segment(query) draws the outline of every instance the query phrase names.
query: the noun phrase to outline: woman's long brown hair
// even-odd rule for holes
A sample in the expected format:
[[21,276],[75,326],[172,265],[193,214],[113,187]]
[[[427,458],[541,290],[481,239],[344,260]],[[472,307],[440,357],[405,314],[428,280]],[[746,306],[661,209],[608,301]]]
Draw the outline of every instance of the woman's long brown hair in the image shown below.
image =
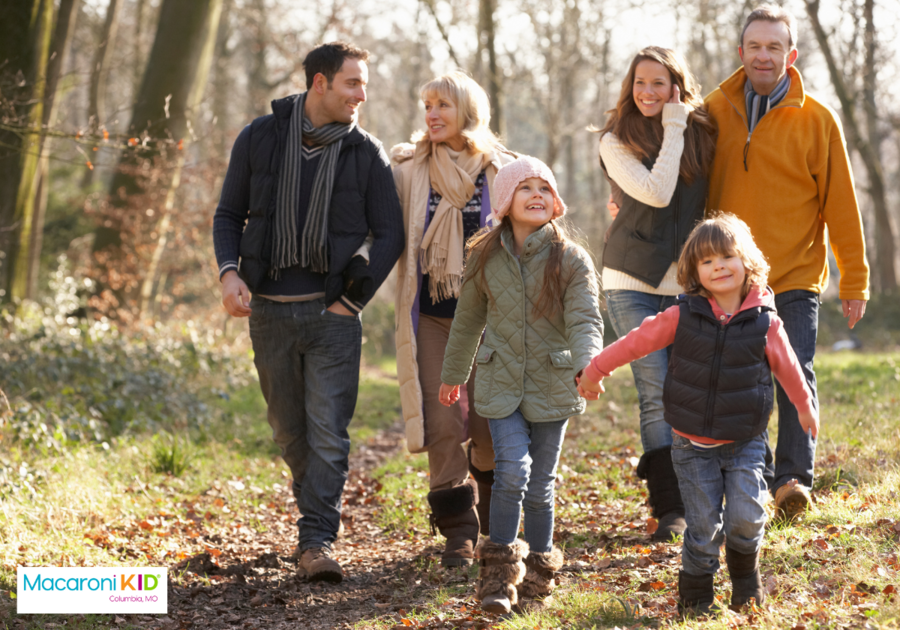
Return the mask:
[[682,101],[693,108],[688,117],[684,148],[681,159],[680,175],[689,185],[698,177],[707,175],[714,154],[717,129],[707,111],[700,95],[700,86],[682,57],[674,51],[661,47],[651,46],[643,49],[635,56],[622,83],[620,95],[616,107],[607,112],[608,118],[605,126],[598,132],[602,134],[611,132],[640,158],[655,157],[661,148],[663,137],[663,128],[661,122],[644,116],[634,103],[633,87],[637,64],[645,60],[657,61],[669,71],[672,83],[678,85],[682,95]]
[[[551,239],[551,249],[544,271],[542,288],[533,310],[536,317],[549,317],[564,311],[564,298],[565,290],[571,279],[571,270],[567,278],[562,277],[562,260],[565,249],[575,244],[575,240],[566,224],[557,219],[549,222],[553,232]],[[512,230],[511,221],[507,213],[498,226],[493,228],[485,227],[468,240],[466,247],[466,261],[465,282],[477,282],[479,288],[487,294],[489,301],[493,302],[493,297],[486,282],[485,269],[488,259],[499,252],[502,247],[501,236],[506,229]],[[598,287],[594,285],[593,290],[598,291]]]

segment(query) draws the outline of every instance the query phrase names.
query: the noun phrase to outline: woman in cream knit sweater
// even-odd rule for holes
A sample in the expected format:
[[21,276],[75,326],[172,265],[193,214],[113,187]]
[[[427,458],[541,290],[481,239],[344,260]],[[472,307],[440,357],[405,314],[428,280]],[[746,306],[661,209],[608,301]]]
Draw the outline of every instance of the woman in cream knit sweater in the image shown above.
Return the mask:
[[[607,234],[603,255],[602,284],[607,293],[607,306],[613,328],[620,337],[673,304],[682,290],[676,280],[676,261],[692,228],[703,216],[707,192],[707,175],[715,147],[715,128],[703,106],[699,86],[681,56],[668,49],[652,46],[641,50],[632,61],[617,103],[600,134],[600,160],[613,189],[612,200],[619,210]],[[648,482],[649,502],[659,525],[653,540],[667,540],[684,530],[684,509],[671,461],[671,432],[663,417],[663,384],[667,373],[668,353],[663,349],[631,364],[639,397],[641,438],[644,452],[636,473]]]
[[441,563],[446,566],[471,565],[479,531],[487,535],[494,464],[493,446],[487,421],[476,413],[467,395],[449,409],[439,403],[440,375],[446,346],[462,280],[465,241],[483,227],[490,212],[496,170],[516,157],[504,149],[489,129],[490,107],[487,95],[479,85],[462,72],[454,72],[431,80],[419,90],[425,111],[426,131],[409,143],[392,148],[395,181],[403,210],[407,245],[399,261],[395,309],[398,378],[408,447],[411,452],[428,451],[430,491],[427,497],[433,524],[447,540]]

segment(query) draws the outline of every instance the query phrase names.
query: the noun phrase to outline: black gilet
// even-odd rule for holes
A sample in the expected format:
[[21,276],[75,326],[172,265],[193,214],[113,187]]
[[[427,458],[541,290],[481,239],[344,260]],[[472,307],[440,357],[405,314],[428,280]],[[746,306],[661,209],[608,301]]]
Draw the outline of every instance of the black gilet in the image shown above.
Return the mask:
[[[620,209],[608,232],[602,258],[603,266],[623,272],[654,287],[659,286],[672,262],[677,261],[686,240],[694,226],[703,218],[708,186],[707,177],[698,177],[688,186],[680,175],[673,195],[667,207],[657,208],[641,202],[628,195],[607,175],[613,190],[613,196]],[[656,157],[641,160],[645,167],[652,170]],[[607,171],[601,159],[601,166]]]
[[775,310],[772,306],[765,305],[739,312],[724,326],[717,320],[708,299],[699,296],[681,296],[679,300],[679,319],[664,388],[665,421],[674,428],[684,433],[720,440],[744,440],[761,434],[766,428],[773,406],[772,374],[765,353],[770,322]]

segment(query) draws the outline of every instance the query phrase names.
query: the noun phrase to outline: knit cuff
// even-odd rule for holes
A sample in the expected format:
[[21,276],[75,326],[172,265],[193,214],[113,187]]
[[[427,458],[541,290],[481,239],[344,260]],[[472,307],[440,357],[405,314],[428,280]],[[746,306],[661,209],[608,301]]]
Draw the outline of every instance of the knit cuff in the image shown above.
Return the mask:
[[662,119],[663,126],[673,126],[682,128],[686,128],[686,123],[689,111],[687,105],[683,103],[666,103],[663,108]]
[[345,295],[341,295],[338,299],[339,302],[349,310],[355,314],[359,314],[363,308],[364,304],[352,300]]
[[219,281],[221,282],[224,275],[227,271],[232,270],[238,271],[238,263],[234,261],[224,261],[219,267]]

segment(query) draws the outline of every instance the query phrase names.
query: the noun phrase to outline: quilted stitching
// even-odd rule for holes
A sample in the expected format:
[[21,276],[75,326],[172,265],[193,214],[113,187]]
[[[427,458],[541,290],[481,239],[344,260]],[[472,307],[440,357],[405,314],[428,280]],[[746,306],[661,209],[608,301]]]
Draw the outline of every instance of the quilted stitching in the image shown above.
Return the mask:
[[585,403],[577,394],[573,378],[602,348],[602,323],[596,291],[595,271],[586,253],[573,247],[568,249],[563,262],[563,273],[576,268],[564,298],[566,312],[556,314],[550,318],[536,317],[534,311],[543,281],[544,267],[550,252],[550,228],[544,228],[527,239],[519,261],[511,252],[511,233],[503,234],[504,250],[486,263],[486,275],[492,298],[490,302],[471,282],[464,285],[452,327],[445,357],[442,378],[447,384],[460,384],[466,381],[481,331],[486,326],[484,345],[493,350],[488,369],[479,369],[476,384],[476,410],[486,418],[508,417],[518,406],[529,421],[550,421],[564,419],[583,412]]

